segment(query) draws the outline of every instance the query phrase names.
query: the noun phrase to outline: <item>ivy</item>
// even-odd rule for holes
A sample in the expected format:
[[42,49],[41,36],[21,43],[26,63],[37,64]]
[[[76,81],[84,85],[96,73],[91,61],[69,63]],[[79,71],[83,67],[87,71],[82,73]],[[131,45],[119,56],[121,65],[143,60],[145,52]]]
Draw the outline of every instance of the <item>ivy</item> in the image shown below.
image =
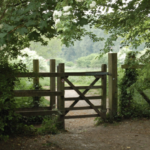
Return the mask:
[[132,69],[131,67],[135,64],[135,59],[136,53],[134,52],[129,52],[126,57],[125,61],[126,62],[124,63],[130,67],[126,69],[124,75],[121,80],[120,85],[119,83],[120,93],[120,99],[119,97],[120,103],[120,113],[123,117],[128,118],[130,118],[132,116],[133,110],[133,100],[134,90],[129,90],[130,87],[135,83],[137,79],[138,73],[136,69]]

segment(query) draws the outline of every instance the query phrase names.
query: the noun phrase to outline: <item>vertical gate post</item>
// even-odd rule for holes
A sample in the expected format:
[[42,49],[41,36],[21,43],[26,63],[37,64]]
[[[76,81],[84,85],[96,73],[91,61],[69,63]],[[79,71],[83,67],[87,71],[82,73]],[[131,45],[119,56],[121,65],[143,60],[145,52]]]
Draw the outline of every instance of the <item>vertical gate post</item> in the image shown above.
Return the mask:
[[[57,77],[57,91],[60,91],[60,77]],[[60,110],[59,105],[60,100],[60,96],[57,96],[57,109]],[[59,64],[57,67],[57,73],[59,73]]]
[[109,93],[108,98],[109,96],[109,110],[110,118],[113,118],[116,114],[117,116],[117,110],[118,100],[117,93],[118,95],[117,88],[117,53],[108,53],[108,64],[109,80],[109,86],[108,84]]
[[[50,77],[50,90],[51,92],[55,92],[55,77]],[[54,109],[56,104],[55,100],[55,96],[50,96],[50,110]],[[50,62],[50,73],[55,73],[55,59],[51,59]]]
[[57,107],[58,109],[61,113],[59,117],[59,120],[58,120],[60,123],[60,127],[61,129],[65,129],[65,121],[64,120],[65,112],[64,105],[65,107],[64,98],[64,63],[60,63],[58,67],[57,66],[58,70],[58,73],[60,73],[63,75],[60,77],[58,77],[57,82],[57,91],[61,91],[62,93],[62,94],[60,97],[59,95],[57,100],[58,102]]
[[[34,59],[33,62],[33,72],[35,73],[39,73],[39,60],[38,59]],[[35,90],[38,90],[39,88],[39,77],[34,77],[33,80],[33,85]],[[40,97],[33,97],[33,101],[34,107],[39,107],[39,103]]]
[[[102,108],[101,111],[102,117],[105,121],[106,115],[106,110],[107,112],[106,107],[106,100],[107,86],[107,78],[105,74],[104,77],[103,75],[101,79],[102,83],[102,99],[101,104]],[[107,65],[106,64],[102,64],[101,69],[102,72],[107,72]]]

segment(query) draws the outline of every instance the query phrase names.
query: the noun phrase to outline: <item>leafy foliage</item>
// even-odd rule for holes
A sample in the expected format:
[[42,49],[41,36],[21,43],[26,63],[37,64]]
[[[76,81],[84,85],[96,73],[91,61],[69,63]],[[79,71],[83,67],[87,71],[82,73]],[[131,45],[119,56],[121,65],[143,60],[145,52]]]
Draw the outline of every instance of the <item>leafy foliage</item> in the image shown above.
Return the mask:
[[19,115],[16,114],[15,111],[16,108],[15,101],[14,97],[13,97],[14,81],[18,81],[18,80],[14,75],[14,71],[15,73],[19,71],[21,72],[24,71],[28,71],[24,68],[24,64],[22,64],[20,63],[13,66],[5,62],[4,63],[0,65],[0,82],[1,80],[0,89],[0,125],[0,138],[3,139],[9,135],[13,134],[17,132],[18,128],[22,126],[18,122]]
[[77,61],[77,67],[88,68],[92,67],[93,68],[100,68],[102,64],[107,64],[108,62],[108,58],[106,53],[103,57],[99,58],[98,59],[98,54],[94,53],[92,54],[91,54],[87,56],[78,58]]
[[56,116],[54,116],[51,118],[48,116],[44,118],[42,123],[42,127],[38,129],[38,133],[43,135],[44,134],[54,134],[58,133],[58,129],[57,122],[58,117]]

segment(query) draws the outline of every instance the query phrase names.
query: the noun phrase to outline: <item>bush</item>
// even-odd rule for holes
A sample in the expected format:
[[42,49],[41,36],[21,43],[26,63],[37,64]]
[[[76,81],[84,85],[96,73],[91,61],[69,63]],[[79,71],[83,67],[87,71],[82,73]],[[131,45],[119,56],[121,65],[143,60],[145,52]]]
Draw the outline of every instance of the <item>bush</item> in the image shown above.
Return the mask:
[[93,68],[100,68],[102,64],[108,64],[108,54],[103,55],[102,57],[98,58],[93,58],[91,61],[91,65],[89,65]]
[[[8,135],[13,135],[19,132],[20,128],[21,128],[25,125],[19,123],[19,119],[20,115],[15,113],[16,108],[15,100],[13,94],[14,86],[14,82],[19,80],[13,75],[18,72],[26,71],[27,71],[24,67],[23,63],[22,65],[21,63],[12,65],[7,63],[8,62],[2,63],[1,61],[0,68],[0,89],[1,94],[0,99],[0,117],[0,140],[5,140],[10,136]],[[10,77],[11,74],[11,79]]]
[[45,116],[42,123],[42,128],[41,126],[38,130],[38,133],[43,135],[44,134],[54,134],[58,133],[57,122],[57,117],[55,116],[51,117],[47,116]]
[[93,54],[83,57],[78,58],[77,61],[77,67],[88,68],[91,66],[91,60],[95,59],[96,55],[97,56],[99,55],[94,53]]
[[74,63],[69,61],[70,62],[66,62],[65,65],[69,67],[73,67],[74,65]]
[[77,66],[79,67],[86,68],[92,67],[93,68],[97,68],[101,67],[102,64],[108,64],[108,54],[103,55],[103,57],[99,58],[98,59],[98,54],[94,53],[87,56],[78,58],[77,62]]
[[10,64],[15,63],[21,61],[25,64],[26,64],[26,66],[29,71],[33,71],[33,59],[39,59],[39,70],[42,71],[47,71],[45,72],[49,71],[49,68],[46,62],[45,58],[44,58],[40,56],[34,51],[33,51],[28,48],[24,48],[26,49],[21,50],[21,53],[25,55],[25,54],[29,55],[27,57],[23,56],[25,57],[18,56],[18,57],[17,59],[9,61],[9,63],[12,63]]

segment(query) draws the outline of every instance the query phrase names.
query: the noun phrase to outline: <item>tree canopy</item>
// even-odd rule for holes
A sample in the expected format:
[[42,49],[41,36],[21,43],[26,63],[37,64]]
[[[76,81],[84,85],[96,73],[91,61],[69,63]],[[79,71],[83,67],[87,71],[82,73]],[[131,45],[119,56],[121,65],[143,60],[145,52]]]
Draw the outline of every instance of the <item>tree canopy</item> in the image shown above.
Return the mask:
[[111,51],[110,47],[114,45],[114,41],[116,41],[119,37],[123,37],[124,41],[122,42],[122,46],[131,45],[135,48],[139,46],[143,42],[145,42],[145,46],[149,48],[150,42],[150,9],[149,0],[132,0],[128,1],[124,0],[117,0],[113,2],[109,0],[94,0],[96,1],[88,0],[10,0],[1,0],[0,3],[0,52],[1,60],[9,57],[16,58],[22,48],[29,47],[31,41],[41,42],[44,46],[47,42],[42,38],[44,34],[44,36],[49,39],[56,37],[61,38],[62,43],[68,46],[72,44],[77,40],[81,40],[81,37],[87,35],[95,42],[100,40],[102,41],[105,39],[102,37],[97,37],[94,33],[87,31],[83,26],[88,24],[92,27],[100,29],[105,30],[109,33],[109,37],[105,41],[105,45],[101,52],[106,52]]

